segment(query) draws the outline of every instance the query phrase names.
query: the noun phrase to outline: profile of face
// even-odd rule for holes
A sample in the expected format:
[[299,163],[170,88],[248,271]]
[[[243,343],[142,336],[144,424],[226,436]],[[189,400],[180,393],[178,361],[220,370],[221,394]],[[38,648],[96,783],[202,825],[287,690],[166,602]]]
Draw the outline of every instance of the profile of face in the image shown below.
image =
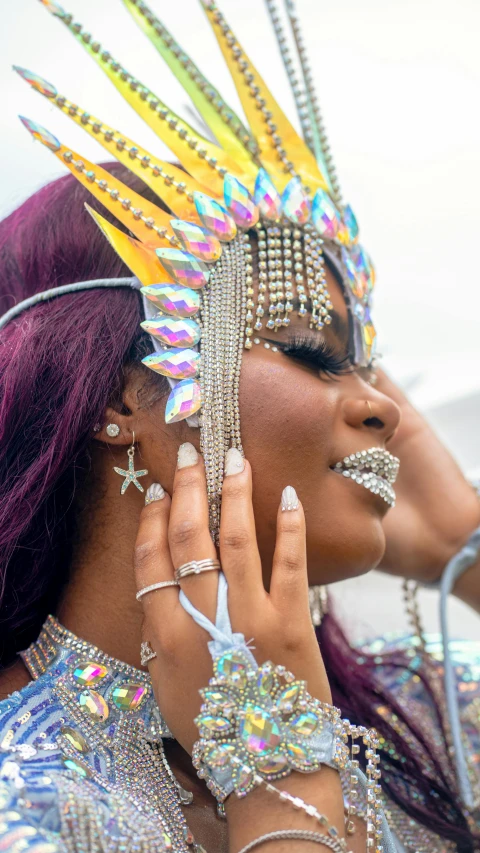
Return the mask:
[[[243,355],[240,388],[240,410],[243,447],[253,471],[253,498],[258,541],[267,584],[275,542],[276,519],[282,490],[288,484],[295,488],[306,513],[309,583],[329,583],[366,572],[375,566],[382,557],[385,544],[382,521],[389,507],[383,498],[331,469],[346,456],[375,447],[385,448],[399,425],[400,413],[396,404],[369,384],[366,370],[352,370],[348,360],[348,313],[342,290],[332,273],[326,272],[333,308],[333,323],[320,331],[309,329],[307,319],[292,312],[290,326],[275,332],[264,329],[259,334],[260,342]],[[190,441],[199,448],[199,432],[182,423],[166,426],[163,421],[163,402],[135,411],[136,431],[140,444],[142,459],[141,467],[147,467],[151,476],[168,490],[172,486],[177,446],[184,441]],[[136,407],[132,388],[124,399],[130,408]]]

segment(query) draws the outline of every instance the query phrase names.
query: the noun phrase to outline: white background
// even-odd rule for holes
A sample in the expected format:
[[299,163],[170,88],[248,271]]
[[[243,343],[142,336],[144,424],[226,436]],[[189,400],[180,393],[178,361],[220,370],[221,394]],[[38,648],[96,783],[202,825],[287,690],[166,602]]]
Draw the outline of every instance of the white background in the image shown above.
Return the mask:
[[[478,249],[480,181],[480,53],[478,46],[480,7],[478,0],[320,0],[298,0],[320,97],[345,199],[350,201],[360,221],[362,240],[375,260],[379,281],[374,312],[386,365],[433,421],[468,471],[480,471],[480,445],[477,426],[480,410],[479,334],[480,296]],[[67,97],[164,157],[169,155],[153,134],[131,111],[97,67],[61,24],[35,0],[1,0],[0,85],[2,108],[0,115],[0,217],[8,213],[32,191],[64,171],[60,163],[43,147],[33,142],[17,118],[18,112],[40,122],[66,143],[93,160],[108,159],[103,149],[10,71],[11,63],[24,66],[51,81]],[[190,121],[185,96],[158,55],[133,23],[121,0],[65,0],[64,5],[121,63]],[[153,9],[236,109],[238,102],[198,0],[152,0]],[[280,102],[295,115],[262,0],[224,0],[220,7]],[[373,577],[350,583],[342,596],[346,604],[364,593],[367,617],[374,608],[376,628],[397,626],[396,582]],[[455,621],[465,635],[478,636],[478,626],[458,604]],[[431,603],[427,608],[428,624],[433,620]]]

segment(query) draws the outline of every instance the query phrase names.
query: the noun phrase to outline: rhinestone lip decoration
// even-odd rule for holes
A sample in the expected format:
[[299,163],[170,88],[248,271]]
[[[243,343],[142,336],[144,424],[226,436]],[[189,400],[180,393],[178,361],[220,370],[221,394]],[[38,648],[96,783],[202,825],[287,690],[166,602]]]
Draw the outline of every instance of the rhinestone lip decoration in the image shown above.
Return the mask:
[[346,456],[340,461],[331,466],[331,470],[360,485],[374,494],[378,494],[392,508],[395,504],[396,495],[393,486],[397,477],[400,463],[398,458],[394,456],[384,449],[377,447],[373,447],[367,450],[359,451]]
[[335,735],[338,710],[311,697],[306,688],[306,683],[297,679],[282,666],[276,666],[269,661],[253,670],[251,661],[242,650],[235,649],[214,659],[214,675],[206,689],[199,691],[203,701],[200,714],[195,721],[200,733],[200,740],[195,744],[192,758],[199,777],[207,779],[207,785],[219,801],[223,801],[233,789],[238,796],[244,796],[264,781],[281,778],[294,770],[309,772],[318,769],[325,760],[326,751],[333,746],[334,762],[343,767],[347,755]]
[[164,313],[183,318],[189,318],[195,316],[198,312],[200,308],[200,299],[199,292],[190,288],[174,283],[160,283],[142,287],[141,291],[143,295],[161,309]]
[[206,264],[194,255],[188,252],[173,248],[156,249],[156,254],[160,262],[168,274],[178,283],[187,287],[195,289],[201,289],[206,285],[209,279],[210,273]]
[[175,234],[185,250],[206,263],[212,263],[219,259],[222,251],[220,241],[212,234],[210,234],[197,224],[181,220],[173,219],[170,223]]

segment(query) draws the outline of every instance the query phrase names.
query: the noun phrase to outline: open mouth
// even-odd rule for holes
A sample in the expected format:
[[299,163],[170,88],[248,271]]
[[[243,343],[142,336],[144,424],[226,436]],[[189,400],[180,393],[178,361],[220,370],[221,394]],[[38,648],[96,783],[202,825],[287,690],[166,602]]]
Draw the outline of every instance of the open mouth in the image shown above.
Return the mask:
[[389,506],[394,507],[396,496],[393,488],[399,469],[399,459],[382,448],[373,447],[367,450],[359,451],[346,457],[331,467],[333,471],[357,483],[374,494],[378,494]]

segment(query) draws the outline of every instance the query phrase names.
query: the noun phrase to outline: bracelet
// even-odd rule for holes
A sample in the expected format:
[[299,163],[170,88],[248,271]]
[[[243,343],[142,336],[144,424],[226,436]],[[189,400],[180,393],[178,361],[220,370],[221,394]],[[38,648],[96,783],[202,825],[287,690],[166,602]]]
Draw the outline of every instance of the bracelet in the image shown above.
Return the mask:
[[263,843],[276,840],[297,840],[310,841],[315,843],[322,844],[336,853],[342,853],[342,849],[339,845],[337,841],[322,834],[306,830],[298,830],[292,829],[290,830],[277,830],[263,835],[255,839],[242,848],[238,853],[249,853]]

